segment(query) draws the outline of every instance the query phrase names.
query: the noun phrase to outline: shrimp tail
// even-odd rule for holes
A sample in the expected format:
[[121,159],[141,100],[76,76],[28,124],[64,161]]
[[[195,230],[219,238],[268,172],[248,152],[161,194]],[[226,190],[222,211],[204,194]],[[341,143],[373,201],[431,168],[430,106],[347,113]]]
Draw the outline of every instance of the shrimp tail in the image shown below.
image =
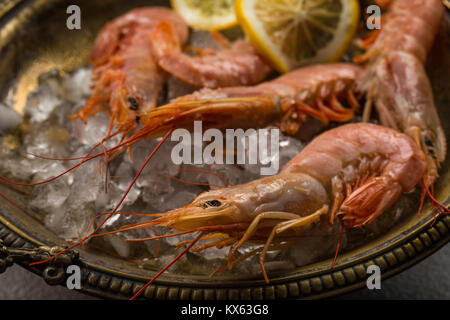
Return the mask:
[[181,46],[175,27],[170,23],[163,21],[157,25],[154,29],[151,34],[151,38],[152,52],[161,67],[164,67],[164,57],[170,56],[172,52],[173,53],[177,53],[181,52]]
[[197,53],[194,56],[184,53],[174,26],[166,22],[163,22],[154,28],[151,37],[152,38],[153,56],[161,68],[186,83],[198,88],[210,88],[229,87],[247,85],[253,85],[260,82],[272,73],[273,69],[254,49],[252,45],[245,40],[238,40],[231,44],[227,43],[224,37],[215,32],[213,36],[218,44],[223,49],[217,50],[211,48],[201,49],[192,47],[184,48]]

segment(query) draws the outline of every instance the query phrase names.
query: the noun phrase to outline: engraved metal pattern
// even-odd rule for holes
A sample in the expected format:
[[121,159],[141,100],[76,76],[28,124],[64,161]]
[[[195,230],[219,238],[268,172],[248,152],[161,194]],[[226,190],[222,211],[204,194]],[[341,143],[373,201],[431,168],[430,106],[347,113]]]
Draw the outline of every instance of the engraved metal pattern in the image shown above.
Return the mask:
[[[18,236],[11,232],[6,228],[0,228],[0,235],[5,234],[4,240],[0,239],[0,273],[3,273],[9,267],[16,263],[26,266],[33,262],[43,261],[64,250],[64,248],[57,246],[50,247],[46,246],[31,247],[28,243]],[[57,256],[53,259],[47,262],[40,264],[37,268],[42,271],[42,276],[47,283],[51,285],[61,284],[66,279],[66,268],[78,262],[79,254],[76,250],[71,250]]]

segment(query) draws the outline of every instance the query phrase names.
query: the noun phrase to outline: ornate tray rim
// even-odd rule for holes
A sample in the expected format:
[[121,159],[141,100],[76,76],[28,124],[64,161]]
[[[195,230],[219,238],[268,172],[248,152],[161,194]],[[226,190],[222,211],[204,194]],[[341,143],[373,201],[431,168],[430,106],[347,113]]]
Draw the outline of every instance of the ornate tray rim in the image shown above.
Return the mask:
[[[143,297],[150,299],[187,300],[250,300],[293,299],[298,298],[317,299],[334,297],[364,287],[368,276],[365,269],[370,265],[375,264],[379,266],[384,280],[410,267],[430,255],[450,241],[450,216],[440,216],[436,220],[432,217],[424,224],[396,243],[392,243],[384,248],[376,248],[370,253],[358,259],[358,263],[349,266],[345,264],[336,266],[332,271],[320,271],[315,275],[290,280],[277,278],[269,284],[249,286],[219,286],[215,288],[195,283],[181,285],[165,281],[161,281],[151,286],[144,291]],[[82,273],[82,292],[105,298],[125,299],[140,290],[149,278],[134,276],[103,266],[84,261],[81,257],[76,263],[80,266]],[[6,246],[16,248],[37,248],[43,245],[42,242],[28,235],[18,227],[0,216],[0,237]],[[30,266],[22,262],[18,262],[21,266],[41,276],[48,282],[52,280],[45,276],[45,271],[48,265]],[[65,277],[62,277],[58,284],[64,284]]]

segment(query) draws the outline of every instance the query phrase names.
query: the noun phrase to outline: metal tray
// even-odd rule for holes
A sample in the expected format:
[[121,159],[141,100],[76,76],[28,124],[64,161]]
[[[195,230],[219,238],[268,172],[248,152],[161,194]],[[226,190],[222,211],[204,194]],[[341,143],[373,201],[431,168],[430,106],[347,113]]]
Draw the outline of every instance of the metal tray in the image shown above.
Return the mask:
[[[365,268],[376,263],[381,269],[383,278],[389,277],[415,264],[438,249],[450,240],[450,216],[439,216],[435,222],[429,203],[421,215],[414,214],[382,236],[340,256],[339,263],[330,271],[331,259],[296,269],[286,273],[272,275],[270,284],[266,284],[261,278],[218,276],[211,279],[207,276],[189,276],[166,273],[144,292],[142,297],[157,299],[193,299],[197,300],[319,298],[335,296],[365,286],[368,275]],[[0,2],[0,93],[5,95],[13,82],[18,85],[14,94],[16,111],[22,112],[28,93],[36,87],[38,76],[54,68],[69,71],[86,64],[88,53],[97,32],[105,22],[137,6],[154,5],[167,5],[166,1],[116,1],[110,0],[94,1],[82,0],[76,2],[82,9],[82,30],[69,30],[65,27],[66,7],[73,3],[69,1],[47,0],[9,0]],[[14,261],[42,276],[50,284],[63,284],[65,279],[64,267],[70,264],[78,264],[82,271],[82,292],[107,298],[126,299],[136,292],[158,271],[143,270],[132,264],[113,257],[79,248],[79,253],[68,254],[49,264],[30,267],[28,262],[46,257],[55,247],[69,245],[52,233],[0,199],[0,272]],[[450,51],[447,40],[449,30],[444,28],[429,58],[428,71],[432,80],[440,116],[450,142],[449,114],[449,77],[442,65],[450,66]],[[441,176],[436,187],[436,198],[445,204],[450,201],[450,156],[440,170]]]

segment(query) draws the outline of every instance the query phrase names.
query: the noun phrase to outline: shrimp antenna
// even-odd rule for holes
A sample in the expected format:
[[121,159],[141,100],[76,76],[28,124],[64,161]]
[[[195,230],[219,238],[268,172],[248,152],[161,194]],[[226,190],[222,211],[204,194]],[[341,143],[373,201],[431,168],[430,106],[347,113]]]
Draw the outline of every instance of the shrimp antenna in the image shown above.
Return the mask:
[[[89,231],[96,220],[103,216],[111,214],[111,212],[105,212],[100,214],[99,214],[92,218],[86,229],[85,233],[85,237],[89,235]],[[140,216],[150,216],[147,214],[131,213],[127,213],[117,212],[113,214],[117,214],[121,215]],[[82,239],[77,239],[80,240]]]
[[[25,154],[33,156],[40,159],[56,161],[69,161],[84,160],[88,158],[97,147],[102,146],[103,152],[105,159],[106,159],[108,155],[107,151],[109,150],[105,149],[104,142],[112,138],[118,134],[122,132],[120,131],[119,130],[112,134],[108,133],[109,134],[105,137],[98,143],[91,148],[88,153],[84,156],[69,158],[58,158],[48,157],[40,155],[35,154],[30,152],[24,151]],[[108,187],[108,170],[109,164],[107,161],[105,165],[106,166],[105,173],[105,193],[107,193]]]
[[194,172],[199,172],[208,174],[213,175],[217,177],[221,180],[228,186],[233,186],[230,181],[217,173],[207,170],[202,169],[190,168],[181,168],[177,170],[179,171]]
[[109,151],[108,150],[104,148],[103,143],[108,140],[121,133],[120,131],[116,131],[116,132],[104,138],[98,143],[91,147],[91,148],[87,154],[83,156],[76,157],[70,158],[63,158],[49,157],[41,155],[38,155],[27,151],[23,151],[24,154],[33,156],[34,157],[45,160],[58,161],[72,161],[83,160],[89,157],[92,153],[97,147],[102,146],[104,151],[103,154],[107,155],[104,153]]
[[343,236],[344,232],[345,234],[344,228],[341,224],[341,232],[339,232],[339,239],[337,244],[335,254],[332,263],[330,267],[330,270],[333,269],[336,264],[338,255],[340,249]]
[[30,213],[10,198],[4,194],[0,192],[0,197],[7,201],[8,203],[25,214],[26,215],[41,225],[45,225],[44,224],[41,220]]
[[202,231],[192,242],[190,245],[179,254],[168,264],[160,271],[145,285],[134,295],[132,296],[130,300],[134,300],[145,291],[145,289],[151,285],[156,279],[168,269],[184,255],[200,240],[203,235]]
[[151,237],[146,238],[134,239],[127,239],[124,241],[129,242],[141,242],[153,240],[159,240],[163,238],[168,238],[176,236],[183,235],[196,232],[197,230],[195,229],[193,230],[180,232],[168,234],[166,235],[159,235]]
[[1,180],[0,179],[0,184],[3,185],[8,188],[12,190],[25,196],[29,196],[30,194],[30,193],[23,190],[19,188],[15,187],[12,185],[8,184],[8,183]]
[[450,209],[445,206],[436,199],[430,191],[429,187],[426,185],[424,185],[425,190],[428,196],[432,203],[440,212],[441,213],[445,215],[450,213]]
[[[87,162],[93,159],[98,158],[104,155],[106,153],[102,152],[95,155],[84,157],[82,161],[63,172],[49,179],[34,183],[21,183],[10,180],[5,177],[1,176],[0,175],[0,179],[7,183],[15,185],[24,186],[30,186],[30,187],[39,185],[51,182],[78,168]],[[113,147],[105,151],[109,154],[123,147],[127,147],[137,142],[141,138],[145,137],[149,132],[146,131],[141,134],[136,135],[114,147]]]
[[224,188],[224,186],[220,185],[213,184],[203,183],[192,182],[180,179],[175,177],[164,175],[163,177],[176,181],[182,183],[189,185],[200,186],[206,186],[211,187]]

